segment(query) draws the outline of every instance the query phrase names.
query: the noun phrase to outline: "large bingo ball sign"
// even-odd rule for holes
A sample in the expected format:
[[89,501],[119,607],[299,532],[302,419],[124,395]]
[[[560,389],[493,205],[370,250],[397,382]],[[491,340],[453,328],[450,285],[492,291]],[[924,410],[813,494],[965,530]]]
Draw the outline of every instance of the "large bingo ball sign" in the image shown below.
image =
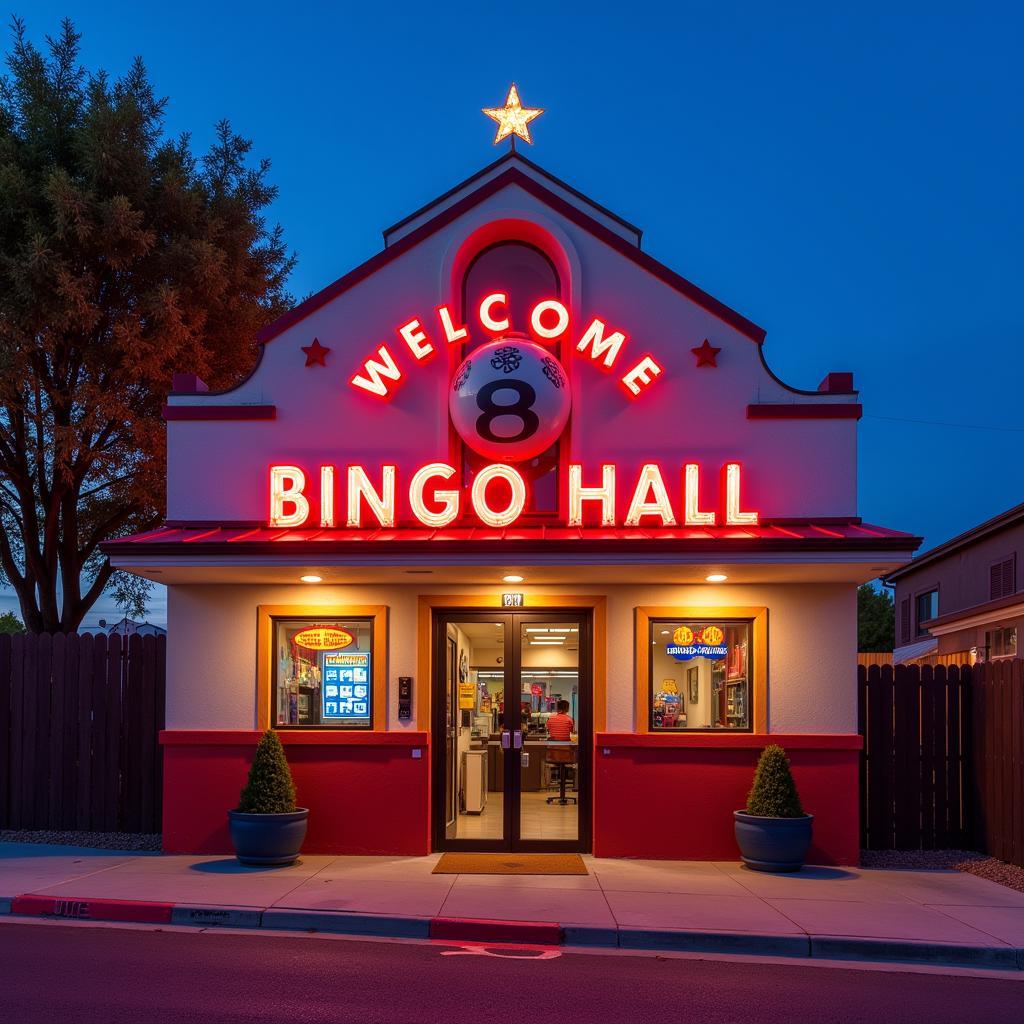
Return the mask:
[[449,411],[456,430],[465,443],[478,454],[493,461],[516,462],[533,458],[550,448],[563,432],[571,411],[571,396],[567,374],[559,361],[551,352],[522,335],[507,334],[475,349],[459,366],[454,376],[449,396]]

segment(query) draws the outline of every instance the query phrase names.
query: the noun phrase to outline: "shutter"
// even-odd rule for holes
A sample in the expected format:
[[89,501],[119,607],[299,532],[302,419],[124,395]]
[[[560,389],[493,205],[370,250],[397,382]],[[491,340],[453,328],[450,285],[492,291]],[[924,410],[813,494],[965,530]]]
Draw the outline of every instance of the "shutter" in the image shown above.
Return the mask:
[[911,636],[911,600],[909,597],[902,600],[901,605],[901,635],[903,643],[909,643]]
[[1016,591],[1016,555],[990,566],[990,599],[994,600],[1003,597],[1013,595]]

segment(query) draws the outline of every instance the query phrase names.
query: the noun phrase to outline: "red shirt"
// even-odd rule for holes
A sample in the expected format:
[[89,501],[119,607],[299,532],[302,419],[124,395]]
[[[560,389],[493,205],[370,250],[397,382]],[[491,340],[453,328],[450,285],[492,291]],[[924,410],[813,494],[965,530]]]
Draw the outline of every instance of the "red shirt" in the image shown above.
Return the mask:
[[560,712],[553,715],[548,719],[546,725],[549,737],[553,740],[558,741],[567,741],[571,739],[571,734],[575,729],[574,720],[568,715]]

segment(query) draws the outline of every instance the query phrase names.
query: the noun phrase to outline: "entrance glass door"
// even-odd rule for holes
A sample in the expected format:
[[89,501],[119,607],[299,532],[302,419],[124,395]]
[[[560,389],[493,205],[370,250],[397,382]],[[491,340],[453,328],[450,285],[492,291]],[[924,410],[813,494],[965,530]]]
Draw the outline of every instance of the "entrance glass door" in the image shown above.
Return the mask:
[[579,851],[589,849],[590,822],[591,678],[589,613],[548,611],[513,613],[477,612],[437,612],[434,624],[434,846],[439,849]]

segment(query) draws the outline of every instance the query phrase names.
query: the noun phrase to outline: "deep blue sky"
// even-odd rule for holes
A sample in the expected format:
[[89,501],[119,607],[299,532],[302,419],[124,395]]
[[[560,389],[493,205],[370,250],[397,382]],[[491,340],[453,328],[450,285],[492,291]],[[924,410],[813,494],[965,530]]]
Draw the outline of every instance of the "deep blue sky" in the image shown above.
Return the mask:
[[768,362],[787,383],[812,389],[829,370],[853,370],[866,409],[860,432],[860,512],[868,521],[920,533],[930,546],[1024,499],[1018,462],[1024,426],[1018,398],[1024,325],[1021,278],[1024,73],[1019,55],[1024,21],[1020,5],[922,5],[856,4],[843,14],[812,4],[533,4],[481,4],[139,3],[34,0],[20,9],[37,41],[69,14],[83,33],[84,62],[120,75],[134,54],[142,54],[158,92],[169,97],[167,130],[192,132],[197,147],[206,147],[214,121],[226,116],[271,162],[280,197],[273,210],[299,260],[291,285],[297,297],[318,289],[379,250],[381,230],[495,158],[492,127],[479,108],[499,104],[514,79],[526,104],[548,109],[534,125],[532,159],[644,229],[646,250],[767,329]]

